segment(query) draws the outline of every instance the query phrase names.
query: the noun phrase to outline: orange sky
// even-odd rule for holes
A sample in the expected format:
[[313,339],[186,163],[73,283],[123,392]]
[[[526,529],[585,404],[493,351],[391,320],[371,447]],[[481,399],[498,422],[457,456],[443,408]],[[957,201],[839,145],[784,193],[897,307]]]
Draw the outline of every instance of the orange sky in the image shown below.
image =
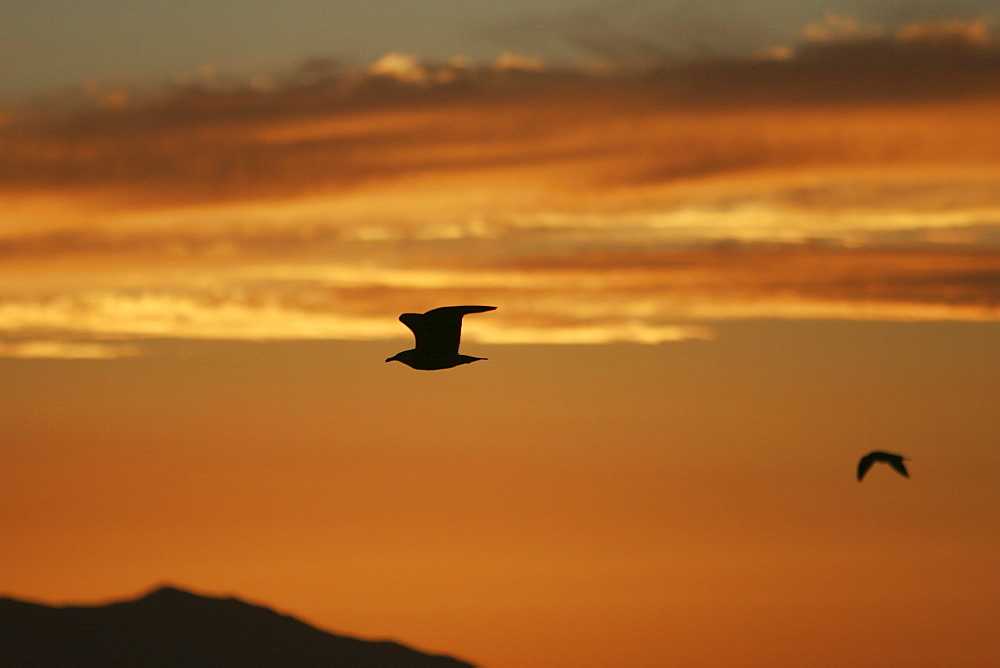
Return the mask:
[[[152,94],[94,89],[83,107],[9,108],[0,115],[0,419],[6,464],[1,494],[0,593],[49,601],[101,601],[135,594],[161,582],[245,597],[340,633],[384,637],[491,666],[726,665],[984,665],[997,654],[998,454],[1000,275],[1000,46],[984,21],[912,24],[892,33],[830,17],[803,32],[802,42],[756,55],[655,70],[575,71],[512,59],[506,71],[394,59],[400,81],[368,71],[321,83],[284,80],[249,88],[177,87]],[[466,319],[464,351],[490,360],[442,372],[418,372],[381,361],[409,344],[398,313],[463,302],[499,307]],[[859,485],[853,477],[857,457],[874,448],[911,457],[909,481],[880,465]]]
[[[99,600],[131,594],[161,581],[250,597],[339,632],[392,637],[493,665],[673,665],[851,663],[860,652],[879,665],[975,665],[995,651],[998,472],[993,411],[998,395],[994,324],[791,324],[725,325],[717,340],[656,346],[469,346],[491,360],[447,374],[420,373],[381,362],[399,343],[156,344],[154,355],[111,362],[10,360],[3,365],[7,472],[1,494],[6,514],[2,562],[6,592],[50,600]],[[909,481],[879,466],[860,485],[854,479],[855,458],[877,446],[911,457]]]

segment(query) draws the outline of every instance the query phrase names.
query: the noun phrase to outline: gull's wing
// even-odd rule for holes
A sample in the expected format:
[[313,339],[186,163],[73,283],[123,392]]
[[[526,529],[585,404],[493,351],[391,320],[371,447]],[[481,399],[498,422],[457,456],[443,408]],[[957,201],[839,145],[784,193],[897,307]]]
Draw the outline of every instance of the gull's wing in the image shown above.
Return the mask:
[[905,477],[909,478],[907,470],[904,465],[902,457],[899,457],[886,460],[889,465],[895,470]]
[[857,480],[860,482],[866,473],[875,461],[876,457],[875,452],[862,457],[858,462],[857,473]]
[[462,317],[467,314],[493,310],[497,307],[468,305],[436,308],[422,314],[404,313],[398,319],[414,333],[417,351],[433,355],[457,355],[461,336]]

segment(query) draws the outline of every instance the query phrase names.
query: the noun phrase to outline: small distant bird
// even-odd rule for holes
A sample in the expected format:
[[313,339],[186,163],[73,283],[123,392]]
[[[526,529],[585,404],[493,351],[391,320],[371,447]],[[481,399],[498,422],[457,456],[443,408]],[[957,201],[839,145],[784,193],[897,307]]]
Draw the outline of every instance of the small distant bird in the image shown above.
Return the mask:
[[903,462],[907,459],[900,455],[881,451],[874,451],[862,457],[859,461],[857,471],[857,479],[860,482],[866,473],[873,464],[877,462],[883,462],[889,464],[892,468],[905,477],[910,477]]
[[484,312],[494,310],[494,306],[465,305],[435,308],[422,314],[404,313],[398,319],[413,332],[415,339],[415,348],[400,352],[384,361],[399,361],[415,369],[422,370],[439,370],[486,359],[458,354],[463,316],[467,314]]

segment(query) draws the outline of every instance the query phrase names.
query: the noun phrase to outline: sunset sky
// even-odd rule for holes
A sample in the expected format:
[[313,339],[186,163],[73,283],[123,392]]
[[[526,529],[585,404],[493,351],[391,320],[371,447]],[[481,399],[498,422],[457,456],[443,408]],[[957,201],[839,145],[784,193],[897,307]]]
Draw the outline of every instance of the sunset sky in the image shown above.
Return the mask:
[[[994,2],[606,2],[136,3],[65,1],[3,4],[0,49],[0,414],[5,464],[1,488],[0,594],[50,602],[100,602],[139,594],[162,582],[262,603],[334,632],[402,642],[492,667],[986,665],[999,654],[1000,494],[1000,16]],[[453,304],[489,304],[498,310],[466,317],[462,351],[490,360],[445,371],[421,372],[382,361],[413,342],[398,315]],[[909,456],[910,480],[879,464],[860,485],[853,475],[858,457],[875,448]]]

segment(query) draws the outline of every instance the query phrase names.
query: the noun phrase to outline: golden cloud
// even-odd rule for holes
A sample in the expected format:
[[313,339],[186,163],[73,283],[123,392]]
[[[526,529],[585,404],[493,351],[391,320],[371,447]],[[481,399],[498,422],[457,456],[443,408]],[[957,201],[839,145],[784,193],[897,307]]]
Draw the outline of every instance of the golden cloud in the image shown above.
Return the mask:
[[495,255],[474,254],[475,240],[466,240],[457,248],[439,248],[440,241],[412,242],[392,259],[364,255],[367,242],[350,243],[336,263],[323,253],[310,259],[306,242],[296,252],[252,253],[244,249],[220,264],[209,248],[184,257],[116,252],[91,245],[89,269],[76,261],[71,272],[56,258],[25,263],[31,271],[8,271],[0,283],[0,330],[12,341],[0,353],[26,355],[18,340],[131,340],[161,338],[263,340],[306,339],[375,340],[404,338],[409,335],[396,318],[402,312],[476,301],[499,305],[498,310],[466,331],[467,339],[484,343],[591,344],[615,342],[653,343],[713,337],[711,322],[750,318],[999,321],[1000,313],[1000,256],[994,252],[966,249],[867,249],[805,245],[728,245],[700,248],[570,247],[562,243],[525,248],[516,242]]
[[47,340],[19,340],[17,341],[0,341],[0,357],[27,359],[66,359],[101,360],[135,356],[142,353],[136,345],[118,343],[77,341]]
[[782,53],[781,58],[715,60],[656,70],[577,71],[553,69],[516,57],[479,69],[460,59],[437,67],[396,53],[364,72],[342,75],[324,65],[309,78],[275,78],[267,86],[181,87],[154,97],[119,96],[81,110],[10,110],[0,126],[0,332],[9,356],[37,349],[17,341],[125,340],[142,337],[379,339],[406,336],[396,315],[450,303],[495,303],[500,309],[468,336],[485,342],[534,343],[654,342],[710,337],[713,320],[755,317],[997,320],[1000,301],[1000,132],[1000,52],[983,23],[917,25],[876,36],[860,23],[827,19],[825,40]]
[[276,200],[381,187],[402,179],[456,177],[466,182],[503,174],[523,177],[568,194],[592,190],[594,181],[645,176],[663,181],[689,180],[766,169],[823,169],[831,166],[995,162],[998,150],[992,126],[1000,80],[1000,49],[984,21],[911,24],[888,36],[873,38],[852,19],[829,17],[812,31],[826,34],[765,63],[754,59],[710,60],[650,71],[587,72],[544,68],[538,61],[507,54],[491,67],[475,69],[461,62],[433,66],[402,53],[389,54],[362,72],[302,83],[298,78],[276,79],[272,85],[173,90],[144,100],[119,89],[104,91],[95,83],[85,87],[97,105],[80,113],[10,112],[0,131],[0,196],[57,195],[114,206],[169,206],[188,203]]

